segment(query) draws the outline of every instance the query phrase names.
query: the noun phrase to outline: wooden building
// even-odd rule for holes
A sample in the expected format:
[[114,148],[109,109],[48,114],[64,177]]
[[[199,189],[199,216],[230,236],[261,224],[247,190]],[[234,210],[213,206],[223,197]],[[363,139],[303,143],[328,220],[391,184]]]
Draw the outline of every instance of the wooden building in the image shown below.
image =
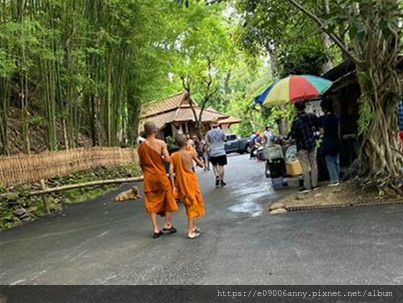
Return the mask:
[[[151,121],[155,123],[158,129],[158,137],[164,139],[169,136],[172,137],[179,133],[195,135],[196,133],[196,126],[193,108],[197,116],[199,116],[201,109],[194,100],[190,100],[185,92],[182,92],[171,96],[163,100],[151,102],[142,107],[140,115],[140,124],[142,125],[144,122]],[[218,119],[220,125],[225,132],[230,132],[230,125],[241,123],[240,119],[231,116],[227,114],[221,113],[210,107],[203,110],[202,121],[204,131],[209,130],[211,122]]]
[[340,117],[340,133],[341,145],[340,162],[341,166],[349,166],[357,157],[359,148],[361,144],[358,134],[359,106],[358,101],[361,94],[361,90],[357,80],[355,64],[350,61],[346,61],[322,75],[325,78],[334,82],[331,88],[327,91],[326,96],[332,99],[335,112]]
[[[355,64],[351,61],[347,60],[324,74],[321,76],[334,82],[331,88],[326,92],[326,96],[332,99],[335,112],[340,117],[340,129],[341,147],[340,160],[341,166],[349,166],[357,157],[359,149],[361,145],[361,140],[358,134],[359,106],[358,100],[361,95],[361,91],[357,77]],[[403,64],[398,67],[403,71]]]

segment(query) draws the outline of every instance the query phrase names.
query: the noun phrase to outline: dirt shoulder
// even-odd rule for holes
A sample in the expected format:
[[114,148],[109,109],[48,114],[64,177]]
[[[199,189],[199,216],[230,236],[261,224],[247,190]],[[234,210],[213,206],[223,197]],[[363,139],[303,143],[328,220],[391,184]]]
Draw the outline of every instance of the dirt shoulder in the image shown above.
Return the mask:
[[387,204],[392,203],[403,203],[403,198],[389,198],[380,194],[375,186],[364,187],[358,179],[353,179],[345,182],[336,187],[329,187],[325,184],[321,185],[319,189],[305,194],[301,194],[297,192],[288,195],[269,206],[269,210],[277,209],[294,210],[300,209],[336,207],[359,206],[383,203]]

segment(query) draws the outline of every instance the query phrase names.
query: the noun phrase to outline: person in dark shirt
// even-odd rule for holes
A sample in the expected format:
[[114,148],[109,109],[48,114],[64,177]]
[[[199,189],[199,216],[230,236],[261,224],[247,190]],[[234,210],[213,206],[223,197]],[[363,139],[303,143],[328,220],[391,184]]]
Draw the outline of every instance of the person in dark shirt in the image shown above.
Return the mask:
[[339,161],[340,145],[338,131],[339,122],[339,118],[333,113],[333,108],[331,100],[325,100],[321,102],[321,107],[324,113],[324,115],[319,118],[321,132],[323,136],[322,143],[320,149],[320,154],[324,157],[329,174],[330,178],[330,182],[329,186],[338,186],[339,184],[340,168]]
[[198,136],[192,136],[192,139],[195,145],[195,150],[199,159],[203,161],[203,154],[204,156],[203,148],[202,144],[197,137]]
[[317,153],[315,137],[314,132],[319,129],[319,121],[318,117],[310,113],[306,113],[305,110],[306,106],[304,101],[295,103],[295,106],[297,110],[297,115],[292,124],[290,135],[296,142],[299,160],[301,165],[304,181],[304,188],[300,189],[300,193],[305,193],[318,188],[318,176],[317,161],[316,157]]

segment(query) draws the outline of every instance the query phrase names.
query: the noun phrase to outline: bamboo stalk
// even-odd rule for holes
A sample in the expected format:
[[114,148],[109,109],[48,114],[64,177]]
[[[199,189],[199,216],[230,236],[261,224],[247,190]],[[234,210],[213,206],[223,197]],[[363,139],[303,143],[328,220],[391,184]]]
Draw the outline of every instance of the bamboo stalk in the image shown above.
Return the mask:
[[[50,210],[48,202],[46,197],[45,194],[42,198],[45,210],[47,215],[51,214],[50,213]],[[45,180],[42,179],[40,183],[41,183],[42,192],[43,191],[47,190],[46,189],[46,187]]]
[[103,180],[94,181],[78,184],[74,184],[62,186],[51,188],[43,189],[38,191],[34,191],[27,194],[30,196],[41,195],[51,193],[58,192],[75,189],[87,187],[98,186],[102,185],[115,184],[130,183],[135,182],[139,182],[144,180],[144,179],[143,175],[139,177],[125,178],[121,179]]

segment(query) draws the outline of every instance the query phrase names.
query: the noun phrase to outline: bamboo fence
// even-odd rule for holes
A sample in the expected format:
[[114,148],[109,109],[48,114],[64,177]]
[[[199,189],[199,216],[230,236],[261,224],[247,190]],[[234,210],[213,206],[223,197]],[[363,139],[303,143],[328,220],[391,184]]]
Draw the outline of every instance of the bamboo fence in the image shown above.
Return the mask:
[[121,148],[115,147],[107,148],[93,147],[95,148],[66,150],[55,152],[44,152],[39,154],[29,155],[18,155],[14,156],[0,157],[0,184],[7,186],[18,183],[29,183],[38,182],[42,179],[46,179],[59,176],[67,175],[79,171],[83,171],[104,166],[113,166],[134,163],[138,163],[137,153],[135,149],[129,148]]

